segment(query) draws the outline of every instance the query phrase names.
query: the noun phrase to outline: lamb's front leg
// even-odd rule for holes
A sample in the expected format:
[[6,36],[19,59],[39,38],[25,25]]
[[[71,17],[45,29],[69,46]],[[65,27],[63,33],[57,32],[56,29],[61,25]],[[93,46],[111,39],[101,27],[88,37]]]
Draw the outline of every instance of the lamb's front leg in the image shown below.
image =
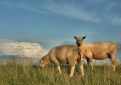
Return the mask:
[[59,66],[58,64],[57,69],[60,75],[62,73],[60,68],[60,64]]
[[60,68],[60,64],[58,60],[56,58],[53,62],[56,66],[57,70],[59,73],[60,75],[62,73]]
[[71,78],[72,78],[74,73],[75,68],[75,64],[74,66],[71,66],[70,77]]

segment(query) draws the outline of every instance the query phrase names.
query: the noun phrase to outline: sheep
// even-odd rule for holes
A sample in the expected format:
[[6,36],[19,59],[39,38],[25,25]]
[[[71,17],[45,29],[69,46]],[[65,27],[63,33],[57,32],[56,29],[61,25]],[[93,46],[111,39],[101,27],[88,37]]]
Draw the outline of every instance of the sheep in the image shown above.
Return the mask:
[[86,43],[82,41],[86,38],[86,36],[80,37],[74,36],[75,41],[76,39],[76,44],[78,48],[79,46],[82,56],[83,54],[83,58],[87,60],[88,65],[90,66],[91,70],[93,70],[92,59],[101,60],[108,58],[110,59],[112,65],[113,71],[115,71],[116,65],[116,56],[118,45],[112,42],[97,42],[90,44],[92,43]]
[[43,57],[42,58],[40,61],[40,65],[38,65],[42,68],[43,68],[50,63],[52,63],[56,65],[57,67],[58,72],[61,74],[62,73],[60,67],[61,63],[70,64],[71,67],[70,72],[70,78],[73,77],[75,66],[77,63],[79,64],[81,75],[84,76],[83,65],[81,55],[79,51],[80,51],[77,46],[73,45],[60,45],[62,46],[57,46],[51,49],[48,53],[49,54],[47,54]]

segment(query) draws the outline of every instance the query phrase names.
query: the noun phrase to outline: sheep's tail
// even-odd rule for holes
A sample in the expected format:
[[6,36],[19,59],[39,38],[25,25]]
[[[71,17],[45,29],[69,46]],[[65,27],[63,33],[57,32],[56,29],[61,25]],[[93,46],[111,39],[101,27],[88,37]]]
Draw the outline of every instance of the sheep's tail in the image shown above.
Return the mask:
[[120,48],[120,44],[117,44],[117,48],[119,49]]

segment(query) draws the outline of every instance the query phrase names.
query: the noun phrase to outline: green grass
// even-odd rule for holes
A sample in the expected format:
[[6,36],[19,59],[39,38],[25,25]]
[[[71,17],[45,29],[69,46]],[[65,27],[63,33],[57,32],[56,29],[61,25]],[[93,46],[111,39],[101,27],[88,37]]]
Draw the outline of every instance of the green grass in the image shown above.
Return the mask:
[[81,77],[79,71],[77,67],[73,78],[71,80],[69,77],[69,68],[67,67],[63,67],[62,70],[62,75],[60,75],[56,72],[54,68],[49,66],[43,69],[39,69],[38,67],[34,67],[31,65],[26,65],[18,64],[15,62],[11,62],[13,63],[8,63],[4,65],[2,64],[0,64],[0,85],[121,85],[121,65],[118,65],[116,69],[116,72],[113,72],[111,66],[109,65],[94,66],[94,70],[92,71],[90,71],[85,65],[84,69],[85,75],[84,77]]

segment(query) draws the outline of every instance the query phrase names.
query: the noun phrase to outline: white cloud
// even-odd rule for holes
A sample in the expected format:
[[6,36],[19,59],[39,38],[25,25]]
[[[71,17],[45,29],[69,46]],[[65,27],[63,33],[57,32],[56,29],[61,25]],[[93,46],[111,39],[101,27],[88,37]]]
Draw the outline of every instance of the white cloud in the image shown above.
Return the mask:
[[36,43],[25,42],[21,42],[10,40],[0,39],[0,54],[5,55],[18,55],[22,57],[41,57],[43,56],[48,52],[44,49],[43,48],[40,44]]

